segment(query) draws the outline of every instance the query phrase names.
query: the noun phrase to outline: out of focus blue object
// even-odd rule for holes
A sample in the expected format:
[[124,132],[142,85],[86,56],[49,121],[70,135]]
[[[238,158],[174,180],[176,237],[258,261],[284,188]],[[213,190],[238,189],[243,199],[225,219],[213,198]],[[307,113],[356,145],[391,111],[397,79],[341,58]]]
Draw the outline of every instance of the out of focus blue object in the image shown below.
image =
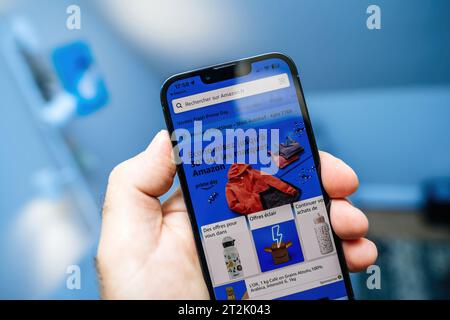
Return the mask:
[[107,104],[108,100],[108,92],[104,81],[101,77],[90,49],[88,45],[80,40],[55,49],[52,54],[52,60],[57,74],[64,89],[75,97],[77,101],[76,108],[77,115],[87,115],[96,111]]

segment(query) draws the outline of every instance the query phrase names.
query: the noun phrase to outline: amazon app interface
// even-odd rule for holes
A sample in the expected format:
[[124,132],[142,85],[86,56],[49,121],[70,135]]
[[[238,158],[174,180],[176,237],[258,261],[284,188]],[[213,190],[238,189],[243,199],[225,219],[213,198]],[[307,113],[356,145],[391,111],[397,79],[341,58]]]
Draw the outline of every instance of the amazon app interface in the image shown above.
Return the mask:
[[202,244],[215,293],[217,299],[345,299],[347,294],[316,169],[290,69],[285,61],[278,59],[270,59],[253,63],[250,73],[244,76],[210,84],[205,83],[197,76],[176,81],[167,89],[167,100],[174,128],[172,139],[179,141],[179,148],[176,152],[182,162]]

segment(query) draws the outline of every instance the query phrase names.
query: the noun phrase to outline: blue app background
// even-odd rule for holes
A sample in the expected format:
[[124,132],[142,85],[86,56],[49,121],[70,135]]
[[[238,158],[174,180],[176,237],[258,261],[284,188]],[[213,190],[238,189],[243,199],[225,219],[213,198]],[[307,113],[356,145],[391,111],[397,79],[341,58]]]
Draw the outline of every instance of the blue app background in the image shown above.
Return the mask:
[[304,258],[296,227],[294,220],[291,220],[276,224],[279,226],[279,233],[282,234],[282,242],[292,241],[292,246],[287,249],[290,257],[289,261],[283,263],[277,264],[274,263],[271,253],[264,251],[264,249],[268,247],[270,248],[274,242],[272,236],[272,229],[273,225],[266,226],[258,229],[252,230],[253,237],[260,266],[262,272],[264,272],[283,267],[304,261]]

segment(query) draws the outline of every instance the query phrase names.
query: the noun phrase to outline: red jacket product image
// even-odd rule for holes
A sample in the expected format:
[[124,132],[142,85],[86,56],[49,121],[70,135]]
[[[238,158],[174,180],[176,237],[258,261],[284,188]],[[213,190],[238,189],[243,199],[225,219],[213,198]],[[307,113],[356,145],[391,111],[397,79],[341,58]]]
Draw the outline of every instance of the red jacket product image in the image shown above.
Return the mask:
[[[242,214],[248,214],[260,211],[291,202],[296,200],[300,194],[300,190],[281,180],[273,176],[267,174],[263,174],[259,171],[254,169],[249,165],[245,164],[232,164],[228,172],[228,182],[226,185],[226,197],[229,208],[233,211]],[[266,201],[271,198],[276,198],[278,201]],[[268,193],[278,196],[272,197],[267,197]],[[280,199],[283,199],[284,203],[280,203]],[[261,198],[264,195],[265,200]],[[277,195],[285,195],[280,197]]]

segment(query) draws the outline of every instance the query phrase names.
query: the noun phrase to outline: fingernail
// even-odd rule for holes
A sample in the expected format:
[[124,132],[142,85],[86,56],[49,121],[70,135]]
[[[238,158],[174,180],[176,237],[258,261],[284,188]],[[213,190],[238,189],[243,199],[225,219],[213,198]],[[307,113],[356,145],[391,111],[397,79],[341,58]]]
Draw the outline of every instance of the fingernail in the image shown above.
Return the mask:
[[163,129],[159,131],[157,135],[162,135],[169,136],[169,134],[167,130],[165,129]]
[[160,130],[153,138],[152,140],[146,149],[147,150],[148,150],[152,147],[158,147],[162,140],[163,135],[165,130]]

